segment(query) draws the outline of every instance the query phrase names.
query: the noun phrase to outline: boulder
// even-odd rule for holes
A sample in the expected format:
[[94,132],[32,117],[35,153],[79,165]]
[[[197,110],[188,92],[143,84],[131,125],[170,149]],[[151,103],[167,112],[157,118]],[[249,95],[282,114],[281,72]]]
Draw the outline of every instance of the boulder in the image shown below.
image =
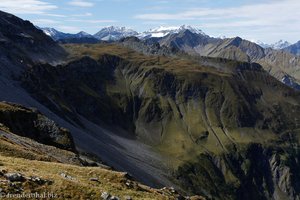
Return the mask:
[[6,178],[6,179],[12,182],[20,182],[24,180],[24,176],[19,173],[7,173],[4,175]]
[[92,178],[91,178],[88,180],[95,182],[99,182],[99,179],[94,177]]
[[102,199],[105,200],[110,200],[111,195],[107,192],[103,192],[101,195]]
[[133,199],[129,196],[124,196],[124,200],[131,200]]

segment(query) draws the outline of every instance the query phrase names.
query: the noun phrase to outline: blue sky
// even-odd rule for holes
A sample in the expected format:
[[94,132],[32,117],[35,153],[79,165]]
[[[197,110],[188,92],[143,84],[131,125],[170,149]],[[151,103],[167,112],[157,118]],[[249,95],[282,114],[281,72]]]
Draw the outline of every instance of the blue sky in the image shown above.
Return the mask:
[[184,24],[193,26],[199,28],[209,35],[217,37],[222,36],[230,37],[239,36],[246,39],[255,41],[259,40],[264,42],[271,43],[275,42],[281,39],[293,42],[300,40],[300,0],[0,0],[0,10],[6,11],[28,20],[41,27],[53,27],[61,31],[74,33],[82,30],[92,34],[96,33],[103,27],[112,25],[117,26],[125,26],[134,29],[138,31],[142,31],[159,26],[178,26]]

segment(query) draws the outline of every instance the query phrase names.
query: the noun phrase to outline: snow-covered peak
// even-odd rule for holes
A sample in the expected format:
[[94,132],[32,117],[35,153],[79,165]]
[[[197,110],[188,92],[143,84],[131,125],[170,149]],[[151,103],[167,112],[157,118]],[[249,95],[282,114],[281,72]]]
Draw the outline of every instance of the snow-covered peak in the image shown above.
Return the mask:
[[179,32],[184,30],[188,30],[192,32],[193,33],[204,35],[206,35],[201,29],[195,28],[191,26],[187,25],[186,27],[186,25],[182,25],[181,27],[180,25]]
[[136,36],[139,34],[135,31],[131,29],[129,29],[125,27],[109,26],[111,27],[106,27],[102,29],[93,36],[97,38],[98,39],[108,41],[113,41],[118,40],[125,37]]
[[76,38],[93,38],[93,36],[88,33],[87,33],[83,31],[80,32],[76,34],[75,35]]
[[227,36],[223,35],[219,36],[216,38],[220,39],[224,40],[228,38]]
[[70,37],[74,36],[73,35],[73,34],[64,33],[57,30],[53,28],[41,28],[41,29],[45,34],[49,36],[53,39],[55,40],[64,39]]
[[283,49],[291,45],[292,44],[286,41],[280,40],[279,41],[273,44],[267,44],[261,41],[255,41],[255,43],[256,43],[262,47],[265,48],[279,49]]
[[42,31],[47,35],[51,37],[52,37],[59,33],[60,32],[53,28],[42,28]]
[[111,26],[107,26],[109,27],[105,27],[100,31],[104,31],[117,32],[134,32],[132,31],[136,32],[133,30],[125,27]]
[[287,47],[291,45],[292,44],[286,41],[281,40],[271,45],[271,48],[276,49],[282,49]]
[[88,36],[91,35],[83,31],[80,32],[76,34],[79,35]]
[[67,33],[61,32],[53,28],[40,28],[45,34],[49,36],[53,39],[57,41],[58,40],[72,38],[93,38],[93,36],[83,31],[80,32],[76,34]]
[[140,38],[149,38],[153,37],[157,38],[164,37],[170,34],[173,34],[178,33],[182,31],[188,30],[192,32],[193,33],[204,35],[206,35],[204,32],[199,29],[193,27],[191,26],[183,25],[181,26],[173,26],[165,27],[167,26],[162,26],[152,29],[149,30],[144,32],[139,35]]
[[249,40],[254,43],[255,43],[264,48],[270,48],[271,45],[270,45],[259,40]]

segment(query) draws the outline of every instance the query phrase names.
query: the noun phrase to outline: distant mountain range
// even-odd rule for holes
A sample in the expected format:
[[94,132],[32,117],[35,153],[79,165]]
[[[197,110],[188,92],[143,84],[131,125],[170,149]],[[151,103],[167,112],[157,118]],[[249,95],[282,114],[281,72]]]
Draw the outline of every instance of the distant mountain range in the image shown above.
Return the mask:
[[[94,38],[98,40],[107,41],[117,41],[123,38],[130,37],[134,36],[140,39],[159,38],[164,37],[168,35],[172,35],[183,31],[188,30],[193,33],[208,36],[201,30],[188,25],[183,25],[181,26],[162,26],[142,32],[138,32],[132,29],[124,27],[111,26],[103,28],[100,31],[93,35],[82,31],[76,34],[65,33],[57,30],[53,28],[41,28],[44,32],[46,34],[52,38],[57,41],[59,40],[79,38]],[[264,48],[270,48],[278,50],[282,50],[298,55],[300,54],[300,42],[293,44],[287,41],[281,40],[273,44],[268,44],[261,41],[252,41],[255,43]],[[225,35],[223,37],[217,39],[226,39]]]
[[130,37],[134,36],[140,39],[159,38],[164,37],[168,35],[178,33],[185,30],[188,30],[196,34],[206,35],[204,32],[199,29],[194,28],[190,26],[182,25],[183,26],[174,27],[176,26],[171,27],[167,27],[161,26],[157,28],[151,29],[147,31],[140,33],[131,29],[129,29],[125,27],[109,26],[102,29],[100,31],[93,35],[90,34],[82,31],[76,34],[65,33],[57,30],[53,28],[39,28],[44,31],[45,34],[51,37],[56,41],[64,39],[77,38],[95,38],[99,40],[106,41],[117,41],[123,38]]
[[178,33],[184,30],[188,30],[192,32],[192,33],[205,35],[205,33],[199,29],[194,28],[190,26],[184,25],[177,27],[165,27],[161,26],[157,28],[151,29],[147,31],[140,33],[131,29],[129,29],[125,27],[118,27],[114,26],[106,27],[100,30],[100,31],[93,35],[87,33],[82,31],[76,34],[65,33],[57,30],[53,28],[41,28],[44,32],[46,34],[51,37],[55,40],[67,39],[72,38],[84,38],[86,37],[91,38],[95,38],[99,40],[106,41],[117,41],[123,38],[130,37],[134,36],[135,37],[142,39],[155,38],[159,38],[172,34]]
[[248,62],[256,62],[261,64],[268,72],[279,80],[294,88],[299,89],[300,85],[300,76],[299,72],[300,60],[298,56],[300,53],[300,42],[292,45],[289,42],[281,40],[271,45],[260,42],[250,42],[239,37],[231,38],[215,38],[209,36],[199,29],[184,25],[177,27],[163,27],[163,26],[140,33],[131,29],[124,27],[116,27],[112,26],[103,28],[100,31],[93,35],[84,32],[80,32],[76,34],[63,33],[52,28],[42,28],[45,34],[62,43],[97,43],[100,41],[105,41],[110,42],[119,41],[123,38],[134,37],[153,45],[157,44],[188,53],[188,54],[212,57],[217,57]]
[[53,39],[57,41],[57,40],[71,38],[93,38],[93,36],[83,31],[80,32],[76,34],[65,33],[57,30],[53,28],[41,28],[44,32],[45,34],[49,36]]

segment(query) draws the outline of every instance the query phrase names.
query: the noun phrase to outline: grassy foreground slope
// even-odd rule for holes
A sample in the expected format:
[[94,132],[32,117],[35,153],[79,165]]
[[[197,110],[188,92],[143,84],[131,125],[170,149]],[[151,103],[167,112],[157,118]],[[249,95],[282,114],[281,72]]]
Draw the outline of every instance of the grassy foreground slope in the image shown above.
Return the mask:
[[[32,160],[30,161],[25,159],[1,156],[0,157],[0,167],[1,171],[0,176],[0,186],[2,189],[2,193],[20,194],[24,192],[28,194],[33,193],[43,194],[45,191],[56,195],[56,199],[101,199],[102,193],[106,192],[121,199],[146,199],[151,200],[155,199],[160,200],[175,199],[176,195],[167,190],[155,190],[128,179],[126,173],[115,172],[110,170],[102,169],[98,167],[83,167],[72,165],[49,162],[45,162]],[[16,182],[13,187],[8,183],[2,173],[19,173],[24,176],[24,180]],[[39,177],[39,182],[32,177]]]

